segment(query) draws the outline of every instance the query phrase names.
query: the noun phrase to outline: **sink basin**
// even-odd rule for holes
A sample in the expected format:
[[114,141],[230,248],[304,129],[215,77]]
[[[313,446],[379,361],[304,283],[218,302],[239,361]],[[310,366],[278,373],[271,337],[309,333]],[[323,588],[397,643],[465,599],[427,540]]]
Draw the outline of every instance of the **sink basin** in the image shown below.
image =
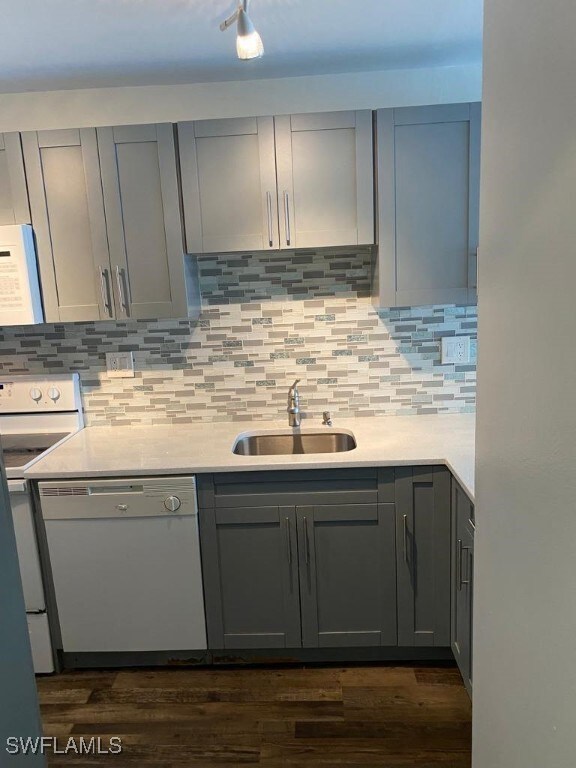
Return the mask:
[[237,437],[233,450],[234,454],[248,456],[283,455],[293,455],[348,452],[356,448],[356,440],[352,433],[334,430],[328,431],[290,431],[274,433],[246,433]]

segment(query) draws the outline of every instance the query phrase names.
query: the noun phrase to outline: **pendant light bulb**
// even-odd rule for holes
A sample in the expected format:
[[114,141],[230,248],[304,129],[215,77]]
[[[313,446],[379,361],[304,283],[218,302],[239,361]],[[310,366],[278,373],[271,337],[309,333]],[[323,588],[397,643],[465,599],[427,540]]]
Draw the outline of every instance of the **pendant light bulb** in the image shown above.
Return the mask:
[[237,54],[239,59],[246,60],[263,57],[264,49],[262,41],[244,7],[240,7],[238,12],[237,29]]
[[256,30],[248,14],[248,0],[241,0],[237,9],[232,15],[220,24],[221,31],[225,31],[235,23],[237,24],[237,54],[239,59],[244,60],[248,60],[262,57],[264,53],[264,47],[260,36]]

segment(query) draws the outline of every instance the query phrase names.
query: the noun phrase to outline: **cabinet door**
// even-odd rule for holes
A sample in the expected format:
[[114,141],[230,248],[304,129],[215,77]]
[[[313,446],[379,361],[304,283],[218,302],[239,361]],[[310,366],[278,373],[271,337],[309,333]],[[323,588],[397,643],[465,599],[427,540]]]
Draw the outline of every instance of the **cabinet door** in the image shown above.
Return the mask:
[[184,267],[184,255],[173,127],[168,124],[124,126],[97,129],[105,207],[118,318],[132,317],[136,319],[153,318],[186,317],[188,313]]
[[294,507],[259,507],[210,508],[201,510],[200,514],[204,585],[206,605],[209,649],[278,648],[301,647],[300,614],[298,587],[298,561]]
[[396,469],[396,520],[398,603],[398,637],[400,646],[450,646],[450,551],[451,547],[450,476],[448,470],[442,467],[401,467]]
[[396,599],[396,573],[394,527],[394,504],[386,503],[309,506],[297,507],[303,645],[307,647],[393,646],[397,644]]
[[20,136],[17,132],[0,134],[0,225],[25,224],[31,223],[25,174]]
[[367,111],[341,112],[280,116],[275,118],[275,126],[278,180],[278,198],[281,248],[298,248],[370,244],[374,242],[372,112]]
[[382,307],[395,306],[454,303],[474,303],[476,299],[476,259],[478,244],[480,150],[480,104],[458,104],[453,105],[379,110],[377,114],[378,218],[379,251],[375,286],[375,303]]
[[105,319],[115,316],[112,293],[112,280],[100,176],[100,169],[95,129],[68,129],[23,133],[22,137],[28,180],[32,218],[36,239],[46,321],[79,321]]
[[262,117],[186,122],[178,124],[180,163],[181,167],[187,249],[189,253],[203,253],[278,249],[279,245],[273,117]]
[[472,685],[472,642],[474,529],[471,523],[473,506],[464,492],[457,483],[453,481],[452,490],[452,595],[451,641],[453,651],[467,689],[471,693]]

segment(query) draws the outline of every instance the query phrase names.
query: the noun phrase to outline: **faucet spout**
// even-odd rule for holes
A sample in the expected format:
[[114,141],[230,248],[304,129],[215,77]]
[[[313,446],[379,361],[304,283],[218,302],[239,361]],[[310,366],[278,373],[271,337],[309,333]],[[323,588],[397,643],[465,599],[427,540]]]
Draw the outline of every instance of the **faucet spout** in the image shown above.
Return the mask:
[[290,388],[288,394],[288,404],[287,408],[289,424],[290,427],[299,427],[301,423],[301,415],[299,405],[299,393],[297,387],[298,383],[302,380],[296,379],[294,383]]

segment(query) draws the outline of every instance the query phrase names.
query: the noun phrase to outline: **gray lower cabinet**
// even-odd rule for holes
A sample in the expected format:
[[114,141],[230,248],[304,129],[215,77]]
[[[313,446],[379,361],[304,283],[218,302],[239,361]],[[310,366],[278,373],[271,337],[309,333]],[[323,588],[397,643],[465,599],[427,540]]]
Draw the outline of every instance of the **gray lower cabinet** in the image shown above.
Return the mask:
[[203,569],[209,647],[213,649],[237,649],[296,648],[301,646],[300,609],[298,585],[298,553],[295,508],[291,507],[272,506],[240,507],[201,509],[201,534]]
[[478,240],[480,158],[480,104],[473,103],[378,110],[377,115],[378,221],[378,244],[373,285],[373,301],[379,307],[455,303],[459,304],[474,303],[476,299],[476,267]]
[[31,222],[25,173],[22,152],[20,134],[15,132],[0,133],[0,225],[27,224]]
[[450,551],[451,547],[450,474],[445,467],[390,467],[334,470],[247,472],[199,476],[198,481],[203,566],[209,645],[211,649],[410,647],[450,647]]
[[457,482],[453,480],[452,485],[452,589],[451,646],[467,689],[471,694],[472,688],[472,642],[474,551],[474,506]]
[[450,474],[445,467],[398,467],[396,471],[396,528],[398,611],[398,645],[403,646],[435,646],[448,647],[450,643]]
[[303,647],[326,647],[395,646],[397,641],[396,614],[396,572],[394,530],[394,503],[374,503],[370,504],[338,504],[297,507],[298,545]]

